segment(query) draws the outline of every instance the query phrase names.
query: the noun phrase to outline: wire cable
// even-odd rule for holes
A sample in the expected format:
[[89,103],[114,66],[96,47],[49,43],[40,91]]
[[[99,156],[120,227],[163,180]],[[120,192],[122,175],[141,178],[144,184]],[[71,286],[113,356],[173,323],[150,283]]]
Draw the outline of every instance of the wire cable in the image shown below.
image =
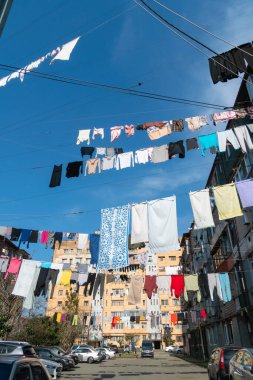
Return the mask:
[[[225,66],[221,63],[215,60],[215,58],[210,56],[195,45],[182,36],[173,29],[175,29],[179,31],[184,35],[193,40],[202,46],[211,51],[218,56],[220,56],[220,54],[219,54],[208,47],[204,44],[189,35],[169,22],[151,7],[147,4],[146,4],[144,0],[138,0],[142,2],[141,3],[145,4],[145,7],[136,0],[132,0],[137,4],[153,17],[179,37],[196,50],[210,59],[217,64],[230,72],[237,77],[241,78],[244,81],[252,86],[253,86],[253,83],[244,78],[240,77],[240,75],[236,72],[229,68]],[[228,63],[234,65],[238,69],[239,69],[234,63],[230,61],[223,57],[224,61],[230,62]],[[239,70],[243,72],[247,75],[248,73],[241,69]]]
[[203,31],[221,41],[232,47],[237,49],[250,56],[253,57],[253,54],[250,53],[235,45],[221,37],[213,33],[197,24],[192,21],[184,16],[175,11],[161,3],[157,0],[151,0],[154,2],[158,4],[165,9],[182,19],[199,29]]

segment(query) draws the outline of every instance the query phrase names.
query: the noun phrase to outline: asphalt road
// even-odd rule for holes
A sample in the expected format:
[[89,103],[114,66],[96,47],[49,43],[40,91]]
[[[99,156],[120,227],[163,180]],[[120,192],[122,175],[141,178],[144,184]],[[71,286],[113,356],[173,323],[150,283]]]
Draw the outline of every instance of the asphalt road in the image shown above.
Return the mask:
[[86,380],[118,379],[125,380],[134,380],[137,376],[139,380],[167,380],[169,379],[174,380],[182,379],[207,380],[207,374],[206,369],[187,362],[179,358],[175,358],[164,352],[155,352],[155,359],[143,358],[116,358],[97,364],[80,363],[73,371],[67,372],[63,372],[63,376],[59,379]]

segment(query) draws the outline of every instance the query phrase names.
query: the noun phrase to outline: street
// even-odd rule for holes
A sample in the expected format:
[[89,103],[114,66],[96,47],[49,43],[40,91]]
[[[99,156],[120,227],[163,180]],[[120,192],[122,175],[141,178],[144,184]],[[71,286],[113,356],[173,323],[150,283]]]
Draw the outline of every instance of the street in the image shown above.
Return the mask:
[[68,372],[64,372],[61,379],[94,380],[107,379],[122,379],[126,380],[138,377],[139,380],[151,380],[156,379],[159,375],[159,380],[178,379],[184,379],[207,380],[207,374],[206,369],[187,362],[179,358],[170,356],[170,355],[164,352],[155,352],[155,359],[143,358],[118,358],[106,361],[99,364],[94,364],[80,363],[74,371]]

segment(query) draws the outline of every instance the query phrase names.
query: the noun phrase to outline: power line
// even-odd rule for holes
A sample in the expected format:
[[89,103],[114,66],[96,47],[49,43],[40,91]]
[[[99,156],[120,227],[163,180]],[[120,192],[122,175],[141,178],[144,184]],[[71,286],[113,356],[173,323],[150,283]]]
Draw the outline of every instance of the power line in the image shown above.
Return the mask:
[[[158,20],[160,23],[166,27],[184,41],[191,46],[196,50],[210,59],[218,65],[229,71],[237,77],[239,77],[244,81],[252,86],[253,84],[245,78],[241,78],[238,74],[238,73],[220,63],[215,58],[210,56],[195,45],[189,41],[180,34],[173,29],[175,29],[192,40],[196,42],[205,48],[212,52],[218,56],[220,56],[220,54],[219,54],[209,47],[196,39],[169,22],[151,7],[147,4],[146,4],[144,0],[138,0],[145,5],[140,4],[137,0],[132,0],[136,3],[154,18]],[[249,74],[243,70],[233,63],[226,58],[222,57],[223,60],[234,66],[240,71],[246,73],[244,74]]]
[[[42,72],[34,71],[29,71],[24,74],[54,81],[86,87],[97,88],[101,88],[114,91],[120,93],[139,97],[143,97],[158,100],[191,105],[196,106],[203,106],[214,109],[215,108],[223,110],[230,108],[234,108],[231,106],[227,106],[187,99],[170,96],[149,92],[140,91],[128,88],[121,87],[97,82],[93,82],[76,78],[63,76],[54,74],[55,75]],[[17,71],[22,69],[19,67],[3,64],[0,63],[0,67],[4,70],[11,71]]]
[[151,0],[158,4],[165,9],[182,19],[199,29],[203,31],[221,41],[229,45],[234,48],[235,48],[252,57],[253,57],[253,54],[251,54],[238,46],[235,45],[221,37],[213,33],[206,29],[195,23],[191,20],[182,15],[168,7],[156,0]]

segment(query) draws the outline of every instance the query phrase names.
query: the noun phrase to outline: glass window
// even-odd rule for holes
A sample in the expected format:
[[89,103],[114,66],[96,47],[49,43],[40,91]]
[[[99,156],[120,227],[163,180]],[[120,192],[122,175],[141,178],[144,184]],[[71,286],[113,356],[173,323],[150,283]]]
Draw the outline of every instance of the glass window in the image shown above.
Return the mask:
[[63,290],[58,290],[58,296],[62,296],[63,294]]
[[161,261],[164,261],[166,259],[164,258],[166,257],[163,256],[159,257],[160,262]]
[[64,254],[68,254],[68,249],[64,249]]
[[176,261],[176,256],[169,256],[169,259],[172,261]]
[[58,301],[58,306],[62,306],[62,301]]
[[30,367],[27,365],[21,365],[19,366],[18,366],[15,372],[14,379],[15,380],[32,380],[30,371]]
[[163,306],[168,305],[168,300],[161,300],[161,305]]
[[225,340],[226,344],[234,344],[234,341],[232,327],[232,321],[230,321],[224,324],[224,328]]
[[249,352],[245,351],[247,352],[244,352],[243,361],[243,365],[246,366],[251,366],[252,368],[253,361],[252,363],[252,358]]
[[161,272],[165,272],[165,267],[160,267],[159,270]]
[[12,369],[12,365],[11,364],[1,363],[0,364],[0,378],[3,379],[9,379],[10,374]]
[[78,254],[82,254],[82,249],[77,249],[77,252]]
[[43,368],[42,367],[42,366],[35,364],[37,365],[31,365],[32,374],[33,376],[33,380],[48,380],[48,378]]

